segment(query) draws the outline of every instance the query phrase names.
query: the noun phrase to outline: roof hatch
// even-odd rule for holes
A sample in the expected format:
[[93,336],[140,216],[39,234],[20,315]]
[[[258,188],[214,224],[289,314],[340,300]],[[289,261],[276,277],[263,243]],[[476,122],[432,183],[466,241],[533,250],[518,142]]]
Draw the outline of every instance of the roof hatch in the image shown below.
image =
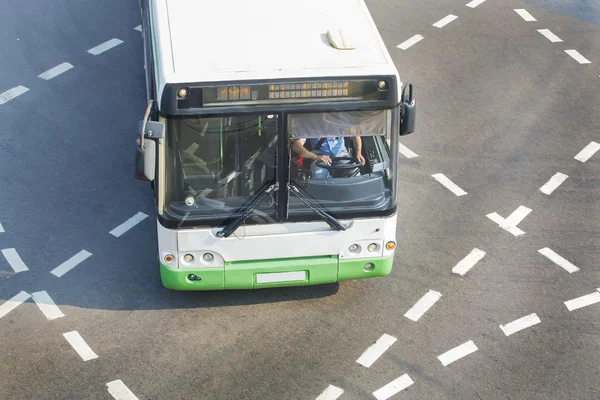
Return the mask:
[[341,50],[351,50],[357,48],[357,44],[352,35],[350,31],[346,29],[332,29],[327,31],[327,35],[330,43],[334,48]]

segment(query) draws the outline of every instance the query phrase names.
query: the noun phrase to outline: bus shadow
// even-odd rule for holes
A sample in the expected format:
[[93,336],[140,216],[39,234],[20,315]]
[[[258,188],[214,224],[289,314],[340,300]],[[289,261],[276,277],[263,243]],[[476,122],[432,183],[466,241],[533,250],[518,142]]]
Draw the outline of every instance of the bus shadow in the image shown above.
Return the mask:
[[45,290],[58,306],[73,306],[78,308],[117,311],[181,309],[197,309],[223,307],[234,307],[307,301],[332,296],[339,292],[339,283],[305,286],[269,288],[242,290],[194,291],[178,291],[165,288],[162,284],[155,259],[153,263],[140,263],[134,266],[98,262],[98,267],[71,271],[59,279],[47,273],[22,273],[16,274],[6,271],[0,271],[0,303],[4,303],[22,291],[31,294]]

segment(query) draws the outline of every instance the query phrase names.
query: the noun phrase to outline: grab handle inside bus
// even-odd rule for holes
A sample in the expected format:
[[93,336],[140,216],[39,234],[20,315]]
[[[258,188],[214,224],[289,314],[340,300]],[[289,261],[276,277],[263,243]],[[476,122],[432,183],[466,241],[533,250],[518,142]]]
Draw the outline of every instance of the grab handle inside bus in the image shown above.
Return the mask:
[[[402,136],[415,132],[416,116],[416,100],[414,96],[413,90],[413,86],[410,82],[403,87],[401,94],[402,109],[399,134]],[[408,87],[408,96],[406,96],[406,90]]]
[[156,144],[154,140],[163,136],[164,132],[164,124],[157,122],[148,120],[153,103],[152,99],[148,105],[143,120],[139,122],[141,126],[140,135],[136,140],[136,161],[135,159],[136,168],[135,175],[136,179],[148,181],[152,182],[155,178],[156,160]]

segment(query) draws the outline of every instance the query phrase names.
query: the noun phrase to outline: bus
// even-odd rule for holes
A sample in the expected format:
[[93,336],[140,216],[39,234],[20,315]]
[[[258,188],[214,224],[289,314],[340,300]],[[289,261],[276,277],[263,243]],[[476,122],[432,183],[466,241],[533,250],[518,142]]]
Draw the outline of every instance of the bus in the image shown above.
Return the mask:
[[140,0],[147,95],[146,110],[136,132],[135,178],[149,182],[154,194],[157,216],[157,256],[163,286],[176,290],[211,290],[250,289],[325,284],[348,280],[386,276],[391,272],[396,245],[398,176],[397,161],[399,137],[415,130],[416,103],[412,85],[403,83],[363,0],[308,0],[292,2],[273,0],[224,0],[212,2],[193,0]]

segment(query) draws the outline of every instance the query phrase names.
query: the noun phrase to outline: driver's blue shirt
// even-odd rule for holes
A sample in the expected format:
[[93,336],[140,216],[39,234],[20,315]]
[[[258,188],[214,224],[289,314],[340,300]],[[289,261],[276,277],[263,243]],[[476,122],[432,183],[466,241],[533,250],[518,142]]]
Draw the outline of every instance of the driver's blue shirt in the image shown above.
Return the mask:
[[[347,154],[347,150],[345,146],[344,139],[343,137],[327,137],[318,150],[319,154],[326,155],[332,157],[338,156],[340,154]],[[311,144],[311,149],[315,149],[316,146],[320,139],[316,138],[317,139],[309,139]]]

